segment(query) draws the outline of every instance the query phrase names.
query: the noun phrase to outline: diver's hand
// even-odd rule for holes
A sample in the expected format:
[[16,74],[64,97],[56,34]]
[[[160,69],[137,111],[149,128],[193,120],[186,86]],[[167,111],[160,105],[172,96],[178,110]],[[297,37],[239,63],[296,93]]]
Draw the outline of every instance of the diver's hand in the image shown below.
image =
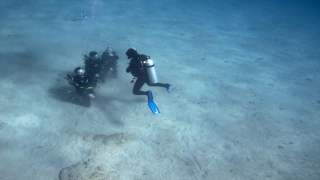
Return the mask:
[[93,94],[89,94],[90,99],[91,98],[95,98],[95,95]]
[[126,70],[126,71],[128,74],[131,70],[130,65]]

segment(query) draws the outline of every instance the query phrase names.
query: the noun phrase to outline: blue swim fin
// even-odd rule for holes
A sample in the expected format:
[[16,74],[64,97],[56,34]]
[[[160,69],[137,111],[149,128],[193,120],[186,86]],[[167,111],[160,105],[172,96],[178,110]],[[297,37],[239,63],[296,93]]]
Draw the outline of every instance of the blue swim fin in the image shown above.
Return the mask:
[[169,93],[170,93],[172,89],[172,85],[170,83],[167,88],[166,88]]
[[151,91],[148,91],[148,96],[147,94],[148,98],[148,105],[151,110],[153,113],[154,114],[160,114],[160,111],[157,106],[154,102],[153,100],[153,96]]

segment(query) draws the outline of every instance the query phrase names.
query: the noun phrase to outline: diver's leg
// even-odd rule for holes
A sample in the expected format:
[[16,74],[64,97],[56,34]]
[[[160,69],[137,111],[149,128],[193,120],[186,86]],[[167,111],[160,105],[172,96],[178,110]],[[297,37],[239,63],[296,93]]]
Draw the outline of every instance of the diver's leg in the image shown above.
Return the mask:
[[104,72],[102,72],[99,74],[99,78],[98,79],[103,83],[105,83],[105,76]]
[[118,71],[116,65],[113,69],[112,73],[113,77],[113,78],[117,78],[118,76]]
[[115,59],[114,62],[113,61],[110,67],[112,68],[112,72],[113,78],[117,78],[118,74],[117,66],[117,62]]
[[149,81],[149,80],[146,82],[148,86],[155,86],[167,88],[165,89],[169,92],[171,92],[172,86],[171,84],[167,83],[163,84],[165,83],[159,83],[151,84]]
[[104,68],[103,72],[104,76],[108,76],[107,75],[110,69],[110,66],[108,65],[107,64]]
[[137,77],[136,81],[134,85],[132,93],[135,95],[148,95],[148,92],[142,91],[140,90],[144,84],[145,82],[146,84],[146,82],[145,78],[141,77]]
[[146,82],[148,86],[155,86],[167,88],[171,85],[168,83],[164,83],[166,84],[162,83],[156,83],[152,84],[148,81]]

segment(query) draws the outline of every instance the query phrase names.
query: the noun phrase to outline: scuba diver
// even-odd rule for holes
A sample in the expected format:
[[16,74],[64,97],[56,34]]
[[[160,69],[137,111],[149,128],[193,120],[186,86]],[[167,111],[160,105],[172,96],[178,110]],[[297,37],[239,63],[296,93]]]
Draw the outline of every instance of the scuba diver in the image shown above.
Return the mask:
[[74,85],[78,94],[82,97],[82,105],[86,107],[90,107],[91,103],[91,98],[95,98],[94,87],[95,89],[95,83],[91,82],[89,77],[87,73],[85,73],[85,71],[79,67],[76,67],[74,71],[75,74],[73,75],[69,75],[68,73],[66,80],[67,78],[68,82],[70,85]]
[[101,58],[103,63],[104,70],[103,68],[103,75],[106,76],[109,71],[110,69],[114,78],[117,78],[118,73],[117,66],[117,61],[119,58],[116,51],[114,51],[112,47],[109,45],[106,49],[106,51],[102,54]]
[[129,48],[126,52],[127,58],[131,60],[130,61],[129,65],[126,70],[127,73],[131,72],[131,73],[134,77],[132,81],[131,80],[132,84],[136,78],[136,81],[134,85],[132,93],[135,95],[146,95],[148,98],[148,104],[153,114],[160,114],[160,111],[156,105],[153,100],[153,96],[151,91],[142,91],[140,90],[145,83],[149,86],[155,86],[164,87],[169,92],[171,92],[172,86],[172,85],[168,83],[164,84],[158,82],[156,73],[153,62],[150,58],[143,54],[138,54],[137,50],[134,48]]
[[84,59],[85,69],[86,72],[89,77],[90,81],[96,83],[97,81],[98,80],[104,83],[105,82],[105,78],[102,73],[103,68],[103,64],[102,60],[99,55],[96,51],[92,51],[89,53],[89,57],[88,55],[84,55]]

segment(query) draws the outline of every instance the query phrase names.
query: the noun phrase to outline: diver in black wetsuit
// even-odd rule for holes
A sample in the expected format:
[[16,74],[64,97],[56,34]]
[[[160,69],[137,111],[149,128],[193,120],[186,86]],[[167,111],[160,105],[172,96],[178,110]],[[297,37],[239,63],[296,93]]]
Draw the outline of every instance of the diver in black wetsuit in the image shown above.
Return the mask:
[[85,70],[91,81],[96,83],[97,81],[98,80],[104,83],[105,81],[105,77],[102,72],[103,70],[103,62],[101,58],[97,52],[95,51],[91,51],[89,54],[89,56],[85,55],[84,54],[84,58]]
[[[155,83],[151,83],[150,80],[150,76],[152,76],[152,74],[148,74],[146,63],[149,58],[145,55],[141,54],[138,54],[137,50],[134,48],[129,48],[126,53],[127,57],[130,61],[129,65],[126,70],[127,73],[132,72],[130,73],[134,76],[134,80],[136,77],[136,81],[134,85],[132,93],[135,95],[146,95],[148,96],[149,91],[142,91],[140,90],[145,83],[149,86],[157,86],[166,88],[168,92],[170,92],[172,87],[173,86],[168,83],[164,84],[163,83],[159,83],[158,84],[157,79]],[[132,82],[134,81],[133,79]]]
[[81,105],[85,106],[86,107],[90,107],[91,103],[91,98],[95,98],[94,88],[95,88],[94,84],[90,79],[88,75],[86,74],[84,70],[79,67],[76,67],[74,71],[75,74],[71,76],[68,73],[67,78],[70,85],[74,85],[78,94],[82,97],[82,100]]
[[118,73],[117,66],[117,61],[119,58],[116,51],[115,52],[111,46],[109,46],[105,49],[107,50],[102,54],[101,58],[103,63],[104,70],[103,68],[103,75],[106,76],[110,69],[111,72],[112,71],[113,78],[117,78]]

